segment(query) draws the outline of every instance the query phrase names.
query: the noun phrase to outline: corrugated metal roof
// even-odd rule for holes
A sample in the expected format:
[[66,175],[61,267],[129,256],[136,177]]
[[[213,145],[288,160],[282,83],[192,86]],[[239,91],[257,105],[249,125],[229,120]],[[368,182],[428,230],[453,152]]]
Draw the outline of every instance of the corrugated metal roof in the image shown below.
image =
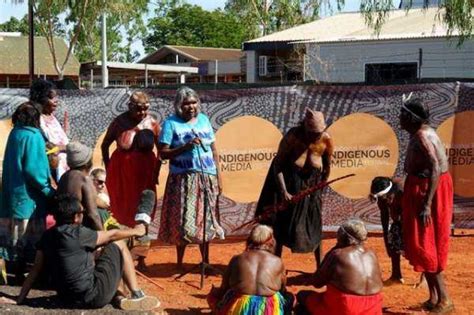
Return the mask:
[[228,60],[235,60],[240,59],[243,55],[242,51],[239,49],[217,48],[207,47],[175,46],[177,45],[165,45],[156,51],[148,55],[139,61],[139,63],[154,63],[156,62],[170,53],[176,53],[185,56],[190,59],[194,61],[198,61],[217,60],[221,61]]
[[[436,15],[444,13],[437,8],[430,8],[426,9],[412,9],[408,11],[402,10],[395,10],[391,11],[387,21],[382,27],[380,34],[376,35],[373,29],[366,25],[363,15],[359,12],[354,12],[342,13],[288,29],[246,42],[247,43],[280,42],[338,42],[362,40],[417,38],[440,37],[447,36],[447,28],[439,19]],[[452,36],[459,33],[453,32]]]
[[[0,74],[8,74],[29,75],[28,45],[28,36],[0,36]],[[34,37],[35,48],[35,74],[48,75],[57,75],[49,48],[45,37]],[[78,76],[80,65],[75,56],[71,56],[65,68],[64,76]],[[63,40],[55,37],[54,42],[59,61],[63,61],[66,55],[68,48]]]

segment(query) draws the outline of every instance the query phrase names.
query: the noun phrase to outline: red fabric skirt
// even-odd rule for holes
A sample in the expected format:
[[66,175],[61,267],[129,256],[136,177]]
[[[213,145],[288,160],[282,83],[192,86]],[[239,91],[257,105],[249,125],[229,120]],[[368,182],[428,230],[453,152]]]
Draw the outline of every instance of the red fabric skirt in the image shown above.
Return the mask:
[[417,272],[424,272],[435,273],[443,271],[446,267],[449,247],[450,229],[453,211],[453,185],[451,175],[447,172],[440,176],[438,185],[432,201],[431,213],[432,223],[425,228],[418,215],[422,211],[424,198],[428,192],[428,178],[421,178],[411,175],[408,176],[405,183],[402,204],[403,213],[402,216],[403,227],[404,249],[406,257]]
[[381,293],[365,296],[361,296],[349,294],[342,292],[332,285],[327,285],[327,290],[321,293],[317,292],[313,292],[303,301],[302,301],[306,309],[310,314],[315,315],[325,314],[326,315],[382,315],[383,298]]
[[[156,155],[152,152],[129,151],[121,150],[115,150],[110,160],[107,171],[106,185],[109,193],[111,205],[111,211],[119,223],[131,227],[135,225],[135,217],[142,190],[149,189],[156,192],[154,173],[157,161]],[[152,219],[155,216],[153,212]]]

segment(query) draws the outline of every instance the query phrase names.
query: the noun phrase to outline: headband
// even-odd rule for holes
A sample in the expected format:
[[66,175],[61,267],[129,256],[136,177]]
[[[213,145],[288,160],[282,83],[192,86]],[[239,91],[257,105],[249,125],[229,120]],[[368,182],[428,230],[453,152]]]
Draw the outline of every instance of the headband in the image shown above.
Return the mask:
[[362,242],[365,240],[359,239],[347,231],[343,226],[342,224],[340,227],[343,232],[351,239],[357,242]]
[[402,104],[402,109],[408,112],[413,116],[418,119],[422,121],[426,120],[425,119],[421,117],[417,114],[415,113],[407,107],[405,103]]
[[48,155],[56,153],[60,151],[59,147],[57,146],[54,147],[46,151],[47,156]]
[[391,189],[393,185],[391,181],[390,180],[388,187],[376,193],[371,194],[371,198],[372,197],[375,199],[379,199],[377,198],[387,194]]

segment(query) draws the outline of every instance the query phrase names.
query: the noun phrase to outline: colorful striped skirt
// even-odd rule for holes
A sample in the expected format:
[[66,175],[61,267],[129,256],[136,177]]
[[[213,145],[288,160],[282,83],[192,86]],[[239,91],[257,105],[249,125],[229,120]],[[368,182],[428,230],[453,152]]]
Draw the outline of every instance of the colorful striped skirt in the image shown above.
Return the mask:
[[293,306],[294,298],[291,293],[283,293],[278,292],[271,296],[244,295],[235,293],[233,290],[229,290],[224,296],[222,300],[217,305],[215,314],[222,315],[277,315],[290,314]]
[[206,210],[205,227],[205,241],[209,241],[216,237],[224,239],[224,231],[219,222],[219,215],[217,207],[218,186],[217,177],[213,175],[192,172],[181,174],[169,174],[166,186],[161,213],[161,217],[159,233],[159,239],[169,244],[182,245],[190,243],[203,243],[204,237],[204,210]]

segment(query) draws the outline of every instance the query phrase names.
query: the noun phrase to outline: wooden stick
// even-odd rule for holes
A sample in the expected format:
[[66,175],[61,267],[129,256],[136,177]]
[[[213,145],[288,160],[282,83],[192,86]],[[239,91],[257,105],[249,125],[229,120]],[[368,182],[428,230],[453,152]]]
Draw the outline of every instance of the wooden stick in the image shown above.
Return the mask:
[[262,219],[266,218],[272,214],[278,212],[285,210],[289,204],[298,202],[304,198],[308,195],[329,185],[333,183],[356,175],[352,173],[347,175],[336,178],[330,181],[324,182],[319,183],[307,189],[301,191],[294,195],[290,202],[283,201],[278,204],[274,206],[270,206],[264,210],[262,214],[249,221],[246,222],[231,231],[233,232],[237,231],[249,225],[257,223]]
[[144,274],[137,270],[135,270],[137,274],[138,275],[161,289],[165,290],[164,289],[164,287],[163,287],[155,281],[150,278]]

